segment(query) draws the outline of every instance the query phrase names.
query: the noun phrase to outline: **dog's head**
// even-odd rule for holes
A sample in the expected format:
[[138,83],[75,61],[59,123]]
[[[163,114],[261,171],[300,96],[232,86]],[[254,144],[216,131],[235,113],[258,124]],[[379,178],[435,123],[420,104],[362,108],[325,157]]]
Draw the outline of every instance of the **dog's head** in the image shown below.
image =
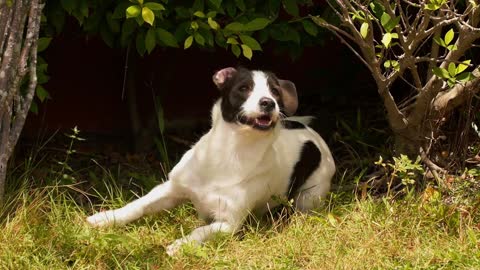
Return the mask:
[[213,80],[220,91],[222,96],[221,107],[222,116],[225,121],[249,126],[257,130],[266,131],[275,127],[282,114],[289,116],[294,114],[298,105],[297,92],[294,84],[290,81],[278,79],[273,73],[261,71],[252,71],[242,68],[237,69],[230,67],[216,72],[213,76]]

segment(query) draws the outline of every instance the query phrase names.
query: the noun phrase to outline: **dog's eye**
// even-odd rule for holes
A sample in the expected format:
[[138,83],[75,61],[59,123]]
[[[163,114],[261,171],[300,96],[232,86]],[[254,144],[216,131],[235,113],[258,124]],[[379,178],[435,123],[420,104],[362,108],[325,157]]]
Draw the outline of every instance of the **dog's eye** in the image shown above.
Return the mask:
[[275,88],[271,88],[271,92],[273,95],[278,97],[279,95],[280,97],[280,93],[279,89],[274,87]]
[[245,92],[249,91],[250,87],[246,85],[244,85],[240,87],[239,90],[243,92]]

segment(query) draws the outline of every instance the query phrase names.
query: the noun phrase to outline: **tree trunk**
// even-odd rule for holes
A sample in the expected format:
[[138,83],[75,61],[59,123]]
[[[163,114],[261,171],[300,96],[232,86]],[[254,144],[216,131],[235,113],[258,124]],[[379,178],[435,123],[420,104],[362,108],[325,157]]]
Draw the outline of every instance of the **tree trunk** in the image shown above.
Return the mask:
[[37,82],[36,72],[37,56],[37,43],[40,25],[41,12],[43,5],[39,3],[39,0],[16,0],[11,3],[0,2],[0,203],[4,200],[7,168],[8,162],[19,137],[29,110],[36,86]]

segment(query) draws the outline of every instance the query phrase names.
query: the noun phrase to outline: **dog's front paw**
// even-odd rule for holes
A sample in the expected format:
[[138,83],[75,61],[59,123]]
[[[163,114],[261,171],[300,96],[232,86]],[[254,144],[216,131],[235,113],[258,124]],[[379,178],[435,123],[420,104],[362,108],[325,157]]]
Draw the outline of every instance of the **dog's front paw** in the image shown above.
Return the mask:
[[114,210],[108,210],[110,211],[101,212],[90,216],[86,219],[89,224],[94,227],[101,227],[110,226],[115,224],[115,217]]
[[172,256],[173,256],[180,251],[181,247],[188,242],[186,239],[182,238],[175,240],[173,243],[167,246],[166,251],[167,255]]

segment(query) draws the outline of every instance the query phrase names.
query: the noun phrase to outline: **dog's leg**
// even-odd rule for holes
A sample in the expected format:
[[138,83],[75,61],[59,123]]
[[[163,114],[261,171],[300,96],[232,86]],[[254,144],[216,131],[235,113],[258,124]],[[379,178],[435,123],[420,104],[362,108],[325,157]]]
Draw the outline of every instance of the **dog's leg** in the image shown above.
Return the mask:
[[200,244],[206,241],[216,233],[222,232],[223,233],[229,233],[233,234],[238,231],[241,225],[234,225],[228,222],[216,221],[208,225],[197,228],[188,235],[182,238],[176,240],[166,248],[166,251],[169,256],[173,256],[177,252],[178,252],[183,244],[189,243],[196,244]]
[[146,195],[132,202],[121,208],[98,213],[87,218],[87,222],[94,227],[101,227],[111,225],[123,225],[139,218],[145,215],[155,213],[163,210],[167,210],[174,207],[183,201],[179,191],[175,189],[171,181],[168,181],[157,186]]

